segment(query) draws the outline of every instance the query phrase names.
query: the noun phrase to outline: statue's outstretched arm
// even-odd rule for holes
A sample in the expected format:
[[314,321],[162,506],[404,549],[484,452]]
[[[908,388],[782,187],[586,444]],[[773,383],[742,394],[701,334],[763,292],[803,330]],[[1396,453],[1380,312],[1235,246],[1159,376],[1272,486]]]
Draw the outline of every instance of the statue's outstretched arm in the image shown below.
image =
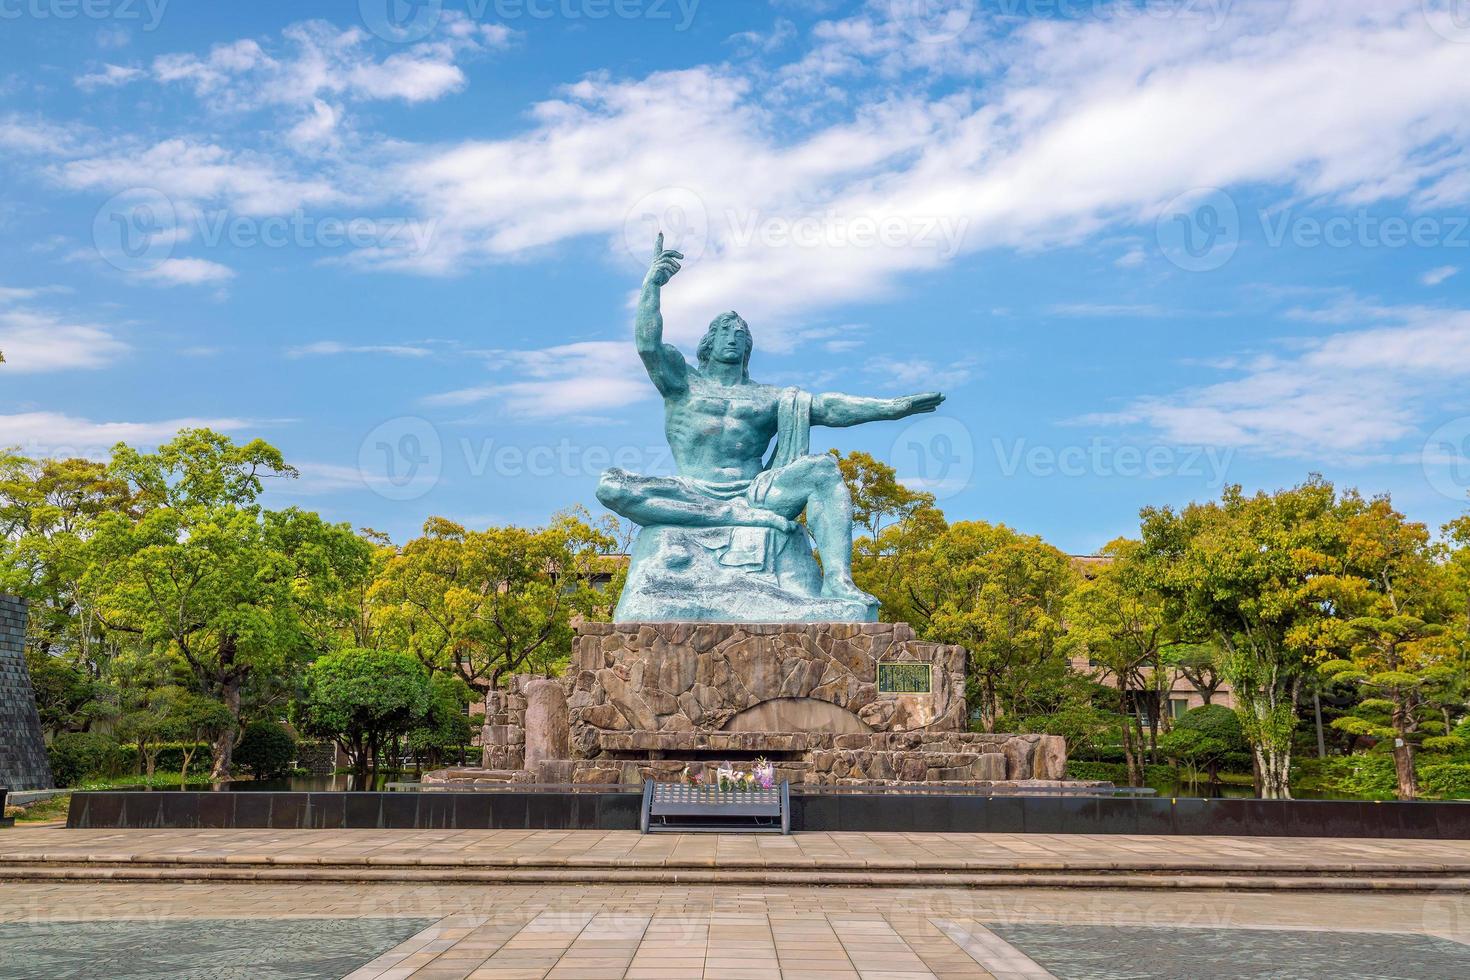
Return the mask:
[[811,410],[811,423],[831,427],[847,427],[874,421],[901,419],[913,415],[935,411],[945,398],[944,394],[932,392],[887,399],[834,393],[819,394],[813,398]]
[[661,312],[661,289],[681,268],[679,260],[685,258],[679,251],[663,249],[664,237],[661,232],[657,237],[654,259],[645,278],[639,300],[635,325],[635,341],[640,357],[656,387],[665,397],[683,392],[687,387],[688,364],[677,348],[663,342],[663,320]]

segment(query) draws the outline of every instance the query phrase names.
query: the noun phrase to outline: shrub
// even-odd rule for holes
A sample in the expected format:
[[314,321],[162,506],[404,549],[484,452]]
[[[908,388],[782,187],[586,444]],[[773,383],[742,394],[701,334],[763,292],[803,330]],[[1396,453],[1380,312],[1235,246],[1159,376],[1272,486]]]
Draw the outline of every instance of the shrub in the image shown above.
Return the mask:
[[1417,767],[1417,772],[1420,791],[1426,795],[1454,799],[1470,798],[1470,764],[1460,763],[1430,763]]
[[1244,737],[1239,717],[1235,711],[1220,705],[1205,705],[1190,709],[1177,719],[1174,726],[1176,731],[1190,731],[1195,732],[1220,744],[1222,753],[1238,753],[1248,751],[1248,746]]
[[54,781],[61,787],[74,786],[88,779],[115,775],[121,770],[122,756],[118,742],[110,736],[95,732],[66,732],[56,736],[48,747],[48,755]]
[[255,779],[278,778],[287,774],[291,763],[295,758],[297,746],[291,735],[278,723],[266,721],[255,721],[247,725],[241,740],[234,752],[234,763],[248,770]]
[[1373,753],[1331,757],[1323,759],[1302,759],[1294,766],[1295,781],[1312,790],[1325,793],[1379,799],[1393,799],[1396,794],[1396,779],[1392,757],[1382,754]]

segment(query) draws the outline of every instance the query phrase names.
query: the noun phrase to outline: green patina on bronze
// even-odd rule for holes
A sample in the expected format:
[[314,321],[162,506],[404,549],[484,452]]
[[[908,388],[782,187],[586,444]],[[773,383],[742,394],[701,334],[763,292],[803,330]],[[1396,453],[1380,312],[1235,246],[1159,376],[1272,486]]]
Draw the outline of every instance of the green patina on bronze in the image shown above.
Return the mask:
[[753,343],[748,324],[734,311],[716,316],[699,345],[696,365],[662,338],[661,290],[680,269],[681,252],[664,249],[661,234],[640,295],[635,331],[638,352],[664,402],[666,431],[678,476],[642,476],[614,468],[603,473],[596,493],[604,506],[643,527],[634,546],[628,579],[614,619],[619,622],[690,621],[771,622],[876,621],[878,603],[855,585],[851,577],[852,503],[833,456],[810,454],[811,426],[844,427],[935,411],[945,396],[929,393],[886,399],[831,393],[817,394],[753,382],[748,372]]

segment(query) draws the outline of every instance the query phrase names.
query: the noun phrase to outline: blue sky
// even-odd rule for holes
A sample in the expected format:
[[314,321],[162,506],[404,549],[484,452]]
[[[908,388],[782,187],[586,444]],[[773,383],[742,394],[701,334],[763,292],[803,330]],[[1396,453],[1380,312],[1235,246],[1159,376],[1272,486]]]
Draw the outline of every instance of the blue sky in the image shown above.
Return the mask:
[[0,441],[36,454],[102,454],[118,439],[149,446],[189,423],[275,442],[303,474],[269,496],[405,539],[432,513],[469,523],[536,522],[591,495],[603,466],[667,472],[658,402],[631,349],[631,303],[660,225],[690,259],[664,296],[670,338],[690,350],[712,315],[734,307],[753,325],[756,379],[885,396],[939,388],[950,395],[938,417],[816,433],[814,447],[870,450],[938,493],[951,516],[1002,521],[1081,553],[1135,528],[1138,507],[1214,497],[1226,481],[1274,489],[1319,471],[1436,525],[1465,510],[1470,460],[1470,22],[1437,0],[1159,0],[1147,4],[1078,0],[447,0],[229,4],[160,0],[0,0],[0,421]]

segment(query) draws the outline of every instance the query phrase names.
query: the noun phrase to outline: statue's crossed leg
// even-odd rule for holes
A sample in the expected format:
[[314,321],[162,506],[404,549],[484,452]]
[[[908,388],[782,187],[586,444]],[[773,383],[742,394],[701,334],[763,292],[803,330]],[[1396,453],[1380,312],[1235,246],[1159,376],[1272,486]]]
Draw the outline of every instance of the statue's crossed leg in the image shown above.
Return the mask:
[[689,527],[756,526],[792,533],[800,527],[795,521],[804,511],[823,566],[822,596],[866,603],[876,601],[857,587],[851,577],[852,502],[834,457],[807,455],[758,475],[755,479],[716,483],[683,477],[649,477],[611,468],[603,473],[596,493],[600,502],[614,512],[642,526],[667,525]]

